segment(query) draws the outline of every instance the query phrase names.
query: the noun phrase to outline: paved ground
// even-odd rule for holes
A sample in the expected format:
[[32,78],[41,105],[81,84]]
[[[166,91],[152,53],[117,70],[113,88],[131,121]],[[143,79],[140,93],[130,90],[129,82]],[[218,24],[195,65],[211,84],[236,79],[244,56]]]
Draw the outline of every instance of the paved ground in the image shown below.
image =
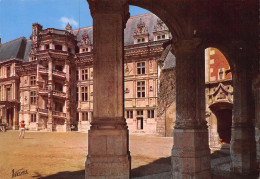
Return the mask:
[[[7,131],[6,133],[0,132],[0,178],[7,179],[12,178],[13,173],[18,172],[24,175],[13,178],[17,179],[22,178],[22,179],[33,178],[55,178],[60,179],[67,178],[84,179],[84,169],[87,152],[87,133],[58,133],[36,132],[26,132],[25,139],[18,139],[19,131]],[[171,165],[170,157],[173,140],[170,138],[150,136],[136,135],[130,135],[130,150],[132,158],[132,177],[140,177],[159,173],[168,172],[170,171]]]

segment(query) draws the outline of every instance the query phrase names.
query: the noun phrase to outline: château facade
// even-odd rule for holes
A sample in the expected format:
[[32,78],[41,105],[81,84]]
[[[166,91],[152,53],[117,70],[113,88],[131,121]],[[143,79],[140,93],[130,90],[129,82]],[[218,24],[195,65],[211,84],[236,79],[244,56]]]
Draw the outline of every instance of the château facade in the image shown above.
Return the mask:
[[[2,120],[7,123],[11,129],[18,129],[19,121],[25,120],[26,127],[30,130],[57,131],[66,131],[75,130],[87,132],[90,128],[93,112],[93,28],[89,27],[73,30],[71,26],[67,25],[65,31],[52,28],[43,29],[39,23],[33,23],[32,28],[32,34],[29,41],[24,37],[0,45],[0,112]],[[175,72],[176,60],[168,43],[171,38],[168,28],[157,16],[150,13],[131,17],[128,21],[125,28],[124,57],[125,117],[130,133],[142,133],[157,134],[163,136],[172,136],[176,118],[176,105]],[[231,125],[233,98],[233,92],[232,81],[229,64],[223,54],[215,48],[209,48],[205,50],[206,88],[206,118],[209,129],[209,139],[211,148],[220,147],[221,142],[229,143],[231,136]]]
[[[66,27],[66,30],[60,30],[52,28],[45,29],[38,23],[32,24],[32,34],[29,41],[24,37],[2,44],[0,48],[0,62],[1,70],[0,82],[1,100],[0,105],[2,120],[8,123],[10,128],[18,129],[19,121],[24,120],[27,128],[31,130],[58,131],[70,131],[72,126],[80,131],[89,131],[93,113],[93,28],[89,27],[73,30],[69,23]],[[165,24],[156,16],[151,13],[132,17],[128,20],[125,30],[125,41],[124,45],[125,57],[124,67],[125,103],[125,116],[130,132],[137,133],[156,133],[157,127],[157,119],[158,93],[159,83],[158,78],[160,71],[160,67],[158,64],[164,50],[163,44],[171,38],[169,31]]]

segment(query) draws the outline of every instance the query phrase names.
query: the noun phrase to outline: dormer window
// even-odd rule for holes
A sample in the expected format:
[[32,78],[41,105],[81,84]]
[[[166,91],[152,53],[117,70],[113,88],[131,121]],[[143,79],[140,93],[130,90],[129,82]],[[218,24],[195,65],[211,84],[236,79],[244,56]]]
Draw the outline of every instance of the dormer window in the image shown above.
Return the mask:
[[154,41],[160,40],[169,39],[170,33],[168,28],[162,20],[158,19],[157,22],[157,23],[154,27],[153,33],[154,37]]
[[140,17],[140,20],[134,33],[134,44],[142,43],[150,41],[149,40],[149,35],[148,30],[145,24]]
[[84,33],[82,36],[81,42],[79,44],[80,49],[80,53],[89,52],[90,52],[92,48],[91,48],[92,46],[90,38],[87,33]]

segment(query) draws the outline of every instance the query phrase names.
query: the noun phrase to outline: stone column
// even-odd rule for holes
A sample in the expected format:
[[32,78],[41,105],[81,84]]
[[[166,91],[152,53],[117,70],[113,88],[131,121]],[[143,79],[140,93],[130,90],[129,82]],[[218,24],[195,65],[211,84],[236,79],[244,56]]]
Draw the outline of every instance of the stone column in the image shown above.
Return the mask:
[[234,97],[232,126],[231,149],[231,158],[232,162],[231,167],[232,172],[239,175],[245,175],[254,173],[256,169],[256,149],[254,129],[253,123],[254,113],[254,103],[252,93],[252,79],[247,61],[245,54],[240,54],[243,52],[237,51],[235,56],[236,60],[236,66],[234,66],[232,77],[233,77],[233,84],[234,92],[233,90]]
[[129,140],[128,131],[124,115],[124,63],[123,55],[124,29],[126,21],[126,17],[129,17],[128,8],[126,0],[108,0],[104,1],[94,0],[88,0],[93,18],[94,56],[94,114],[92,124],[88,134],[88,154],[86,162],[86,179],[92,179],[115,178],[126,179],[130,178],[130,163]]
[[208,131],[205,118],[205,72],[204,49],[200,48],[201,41],[198,39],[193,39],[191,40],[183,40],[179,42],[175,48],[176,60],[176,119],[174,129],[174,143],[172,151],[172,177],[176,179],[182,178],[199,179],[207,179],[211,178],[210,169],[210,152],[208,142]]

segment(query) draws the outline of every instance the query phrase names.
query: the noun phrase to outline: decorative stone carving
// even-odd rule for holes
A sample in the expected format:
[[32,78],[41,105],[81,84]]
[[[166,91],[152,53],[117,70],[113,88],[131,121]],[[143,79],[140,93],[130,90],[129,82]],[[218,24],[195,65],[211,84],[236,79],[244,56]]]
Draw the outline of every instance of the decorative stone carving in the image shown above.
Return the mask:
[[233,92],[232,87],[228,85],[228,86],[223,85],[225,84],[219,83],[218,87],[214,88],[214,90],[212,90],[208,95],[209,106],[210,105],[211,105],[218,102],[224,102],[233,103]]
[[134,33],[135,35],[148,34],[148,30],[145,24],[142,20],[142,18],[140,18],[140,20],[138,24],[137,23],[137,27]]
[[165,24],[161,19],[157,19],[157,23],[154,27],[154,32],[158,31],[162,31],[167,30],[168,32],[168,28]]
[[86,46],[84,45],[89,46],[91,45],[91,41],[87,33],[84,33],[82,36],[81,44],[79,45]]

